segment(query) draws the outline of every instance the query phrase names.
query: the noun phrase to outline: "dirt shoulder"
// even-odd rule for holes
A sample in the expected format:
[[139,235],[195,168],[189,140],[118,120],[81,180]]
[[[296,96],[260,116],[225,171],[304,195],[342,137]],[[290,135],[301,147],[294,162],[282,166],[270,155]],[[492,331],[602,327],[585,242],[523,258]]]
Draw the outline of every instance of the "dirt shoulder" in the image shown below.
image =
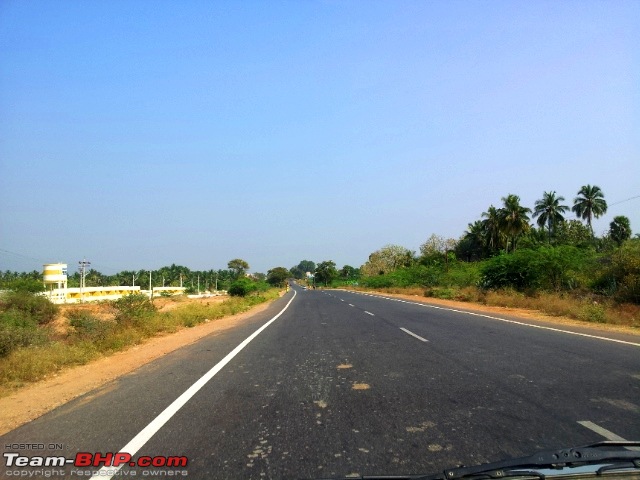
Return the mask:
[[[69,401],[105,384],[181,347],[191,344],[208,335],[217,334],[241,324],[250,317],[268,308],[270,303],[264,303],[244,313],[200,324],[192,328],[185,328],[174,333],[151,338],[144,343],[84,365],[68,369],[39,382],[28,385],[13,393],[0,399],[0,434],[6,433]],[[161,311],[176,308],[181,304],[161,302],[158,306]],[[203,303],[222,301],[221,297],[195,300]]]

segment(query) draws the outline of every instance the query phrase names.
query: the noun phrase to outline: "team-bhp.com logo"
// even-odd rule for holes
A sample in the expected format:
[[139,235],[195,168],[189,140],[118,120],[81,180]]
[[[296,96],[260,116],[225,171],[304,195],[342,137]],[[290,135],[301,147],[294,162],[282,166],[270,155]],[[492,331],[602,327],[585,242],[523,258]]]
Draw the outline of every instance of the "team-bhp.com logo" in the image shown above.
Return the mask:
[[78,452],[72,460],[62,456],[46,456],[48,457],[36,456],[32,457],[22,456],[17,453],[5,453],[5,466],[10,467],[60,467],[71,464],[76,467],[120,467],[126,465],[133,467],[186,467],[188,463],[188,458],[184,456],[142,456],[135,460],[130,454],[122,452],[101,454],[101,453]]

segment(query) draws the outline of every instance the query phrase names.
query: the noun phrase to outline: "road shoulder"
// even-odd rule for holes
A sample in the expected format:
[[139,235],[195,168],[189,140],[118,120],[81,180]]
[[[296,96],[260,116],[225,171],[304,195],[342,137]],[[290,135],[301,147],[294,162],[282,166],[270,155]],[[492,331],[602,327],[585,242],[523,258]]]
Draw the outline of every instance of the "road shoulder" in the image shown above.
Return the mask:
[[346,290],[356,293],[360,293],[400,299],[422,304],[496,317],[575,332],[603,336],[626,341],[640,342],[640,330],[630,327],[616,325],[591,323],[560,316],[551,316],[535,310],[484,305],[475,303],[441,299],[411,295],[359,290]]
[[207,335],[216,335],[240,325],[248,319],[267,309],[274,302],[268,302],[257,306],[244,313],[200,324],[191,328],[185,328],[174,333],[155,337],[129,349],[74,368],[67,369],[44,380],[26,386],[7,396],[0,399],[0,436],[47,413],[55,408],[122,376],[132,372],[144,365],[187,345],[194,343]]

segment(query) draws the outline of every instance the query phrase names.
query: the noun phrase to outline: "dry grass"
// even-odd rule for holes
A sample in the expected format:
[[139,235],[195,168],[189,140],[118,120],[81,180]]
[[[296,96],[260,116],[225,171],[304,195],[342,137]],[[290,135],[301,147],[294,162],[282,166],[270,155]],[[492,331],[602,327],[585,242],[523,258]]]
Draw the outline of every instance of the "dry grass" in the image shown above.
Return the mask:
[[244,297],[232,297],[222,302],[196,303],[177,301],[177,307],[163,312],[158,312],[145,317],[135,324],[118,324],[113,321],[113,316],[106,313],[112,306],[107,305],[68,309],[69,317],[78,316],[78,310],[82,313],[78,327],[69,326],[69,318],[58,319],[59,324],[48,342],[40,345],[18,348],[0,359],[0,389],[10,389],[54,375],[64,367],[85,364],[100,357],[128,348],[158,334],[169,333],[185,327],[192,327],[202,322],[214,320],[244,312],[261,303],[278,298],[278,292],[274,289],[259,295]]

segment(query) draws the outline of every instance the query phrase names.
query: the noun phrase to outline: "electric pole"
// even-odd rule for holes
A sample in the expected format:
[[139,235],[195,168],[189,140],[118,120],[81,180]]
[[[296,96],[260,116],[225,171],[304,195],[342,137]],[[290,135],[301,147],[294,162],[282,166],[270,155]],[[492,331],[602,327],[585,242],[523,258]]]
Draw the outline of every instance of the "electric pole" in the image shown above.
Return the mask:
[[92,264],[89,262],[85,260],[87,259],[82,259],[84,260],[77,262],[79,263],[80,281],[80,302],[83,303],[83,292],[85,285],[86,269]]

